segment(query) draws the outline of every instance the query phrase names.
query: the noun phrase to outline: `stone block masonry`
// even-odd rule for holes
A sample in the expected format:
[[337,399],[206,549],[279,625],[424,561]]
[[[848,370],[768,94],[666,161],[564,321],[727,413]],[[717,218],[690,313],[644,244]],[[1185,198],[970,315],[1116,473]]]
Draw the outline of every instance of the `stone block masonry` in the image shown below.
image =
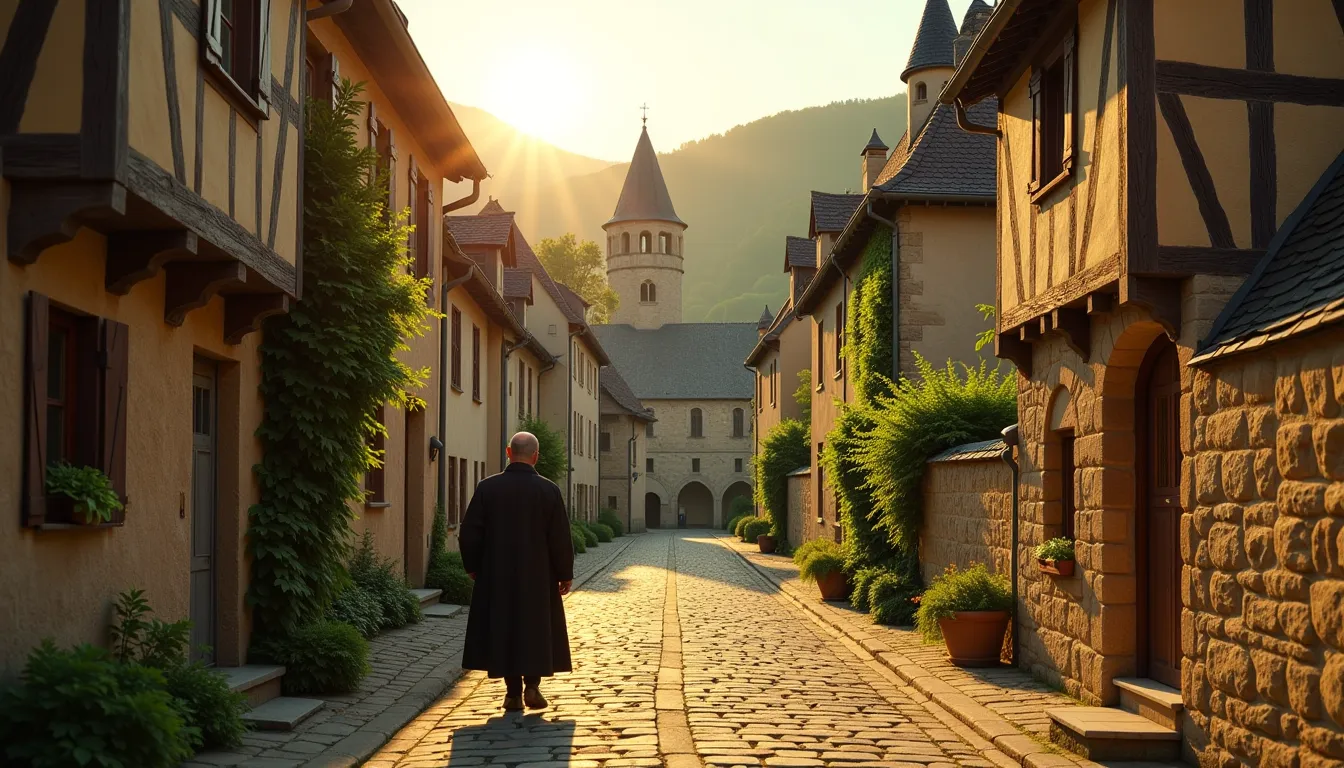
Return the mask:
[[1010,570],[1012,479],[1010,469],[996,457],[931,462],[926,468],[923,497],[923,519],[919,547],[922,576],[926,585],[942,573],[950,563],[962,570],[974,563],[984,563],[994,572],[1007,574]]

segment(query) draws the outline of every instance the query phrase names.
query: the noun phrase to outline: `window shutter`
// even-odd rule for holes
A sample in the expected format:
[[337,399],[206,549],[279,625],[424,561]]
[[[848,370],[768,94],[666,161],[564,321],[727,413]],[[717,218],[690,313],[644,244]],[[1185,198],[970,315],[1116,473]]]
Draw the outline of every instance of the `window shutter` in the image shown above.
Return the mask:
[[[432,236],[434,232],[434,223],[440,220],[435,215],[435,197],[433,185],[427,183],[425,201],[426,209],[422,218],[428,223],[423,236],[426,238],[424,249],[427,255],[426,275],[433,280],[436,273],[436,261],[433,246],[435,241]],[[433,304],[433,293],[431,289],[430,304]]]
[[1042,78],[1042,73],[1041,69],[1036,69],[1031,76],[1029,83],[1029,96],[1031,100],[1032,126],[1032,146],[1029,190],[1034,192],[1042,182],[1041,173],[1041,162],[1043,118],[1043,99],[1041,90]]
[[325,82],[328,88],[328,94],[329,104],[334,106],[336,101],[338,89],[341,83],[340,69],[337,57],[333,54],[328,54],[326,63],[327,67]]
[[459,463],[458,502],[459,515],[463,516],[467,508],[467,501],[468,497],[467,492],[467,459],[463,458]]
[[448,486],[447,513],[448,523],[452,526],[458,526],[460,519],[457,504],[457,495],[456,491],[457,481],[457,461],[456,457],[449,456],[448,459],[447,473],[448,477]]
[[257,8],[257,17],[258,37],[257,46],[258,56],[255,89],[258,96],[259,103],[264,110],[268,110],[272,100],[271,85],[272,76],[271,71],[271,36],[270,31],[271,11],[271,0],[259,0]]
[[387,158],[388,190],[387,206],[390,219],[394,218],[397,212],[396,181],[396,147],[393,129],[384,126],[387,136],[388,157]]
[[222,37],[222,0],[205,0],[202,22],[206,44],[203,50],[207,60],[217,65],[222,65],[223,54]]
[[1062,59],[1063,71],[1063,145],[1061,167],[1064,172],[1070,172],[1073,166],[1075,138],[1075,110],[1077,85],[1076,80],[1076,32],[1067,39]]
[[[111,320],[104,320],[102,341],[103,391],[100,467],[110,480],[112,487],[124,504],[128,503],[126,483],[126,439],[129,356],[129,330],[127,325]],[[125,509],[115,513],[111,522],[118,524],[124,522]]]
[[47,426],[46,410],[48,363],[49,299],[44,295],[32,291],[29,296],[28,317],[27,385],[26,390],[27,410],[23,522],[27,527],[40,525],[45,521],[46,507],[45,474],[46,464]]
[[378,127],[379,123],[375,104],[371,101],[367,102],[368,108],[367,131],[368,129],[368,146],[373,148],[376,153],[378,147]]
[[414,155],[409,155],[408,182],[408,197],[409,215],[408,222],[410,226],[407,241],[407,253],[410,259],[409,269],[418,277],[423,277],[423,266],[418,259],[418,250],[419,222],[417,205],[418,201],[418,173]]

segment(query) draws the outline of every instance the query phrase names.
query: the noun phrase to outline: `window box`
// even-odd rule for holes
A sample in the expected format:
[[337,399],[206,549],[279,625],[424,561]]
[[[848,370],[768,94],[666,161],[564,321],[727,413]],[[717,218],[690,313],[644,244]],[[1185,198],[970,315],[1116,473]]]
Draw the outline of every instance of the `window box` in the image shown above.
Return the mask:
[[1071,559],[1067,560],[1058,560],[1038,559],[1038,565],[1041,572],[1054,576],[1065,577],[1069,577],[1074,574],[1076,561]]

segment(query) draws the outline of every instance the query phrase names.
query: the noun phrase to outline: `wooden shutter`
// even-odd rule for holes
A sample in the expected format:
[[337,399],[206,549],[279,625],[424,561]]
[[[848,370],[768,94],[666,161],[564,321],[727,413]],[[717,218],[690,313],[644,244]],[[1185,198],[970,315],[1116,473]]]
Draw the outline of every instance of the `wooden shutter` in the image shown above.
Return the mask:
[[[101,435],[100,468],[110,479],[112,487],[125,506],[128,502],[126,480],[126,450],[127,406],[129,358],[129,329],[127,325],[111,320],[104,320],[102,337],[103,397]],[[125,508],[113,514],[111,523],[118,524],[124,522]]]
[[394,219],[397,211],[396,182],[396,149],[394,131],[389,127],[383,126],[386,136],[387,149],[386,168],[388,176],[388,189],[387,206],[390,219]]
[[[426,266],[425,275],[434,280],[436,273],[436,259],[434,251],[434,224],[439,220],[435,215],[435,196],[433,187],[426,178],[426,186],[424,203],[425,210],[422,216],[426,224],[423,236],[425,238],[423,248],[426,258]],[[428,302],[432,307],[434,291],[430,289]]]
[[325,84],[328,89],[327,93],[329,104],[334,106],[336,102],[338,89],[341,83],[341,78],[338,58],[333,54],[328,54],[326,58],[326,63]]
[[367,124],[368,142],[368,146],[374,149],[376,153],[379,149],[379,144],[378,140],[379,130],[379,123],[377,115],[376,105],[371,101],[367,102],[368,110]]
[[446,503],[448,520],[449,524],[454,526],[458,525],[460,519],[457,504],[457,458],[450,456],[448,460],[447,472],[448,478],[448,498]]
[[260,106],[268,112],[272,100],[271,85],[272,76],[271,71],[271,36],[270,32],[271,10],[271,0],[259,0],[257,8],[257,30],[258,38],[257,43],[258,59],[256,63],[256,79],[255,88]]
[[222,67],[223,52],[222,39],[222,0],[204,0],[202,17],[203,35],[206,44],[203,50],[207,60]]
[[46,466],[47,424],[46,414],[48,362],[49,298],[42,294],[30,292],[28,307],[28,342],[25,397],[27,406],[26,429],[23,520],[25,526],[39,526],[45,521],[46,509],[45,473]]
[[409,211],[408,222],[410,226],[407,239],[407,253],[411,261],[407,268],[417,277],[423,277],[423,266],[419,257],[419,251],[417,242],[420,226],[417,204],[418,200],[418,172],[414,156],[409,154],[408,183],[408,201]]
[[1069,36],[1065,42],[1062,56],[1063,76],[1063,102],[1062,147],[1061,170],[1066,173],[1071,171],[1074,159],[1075,133],[1075,112],[1077,84],[1076,71],[1076,33]]
[[464,457],[459,463],[458,502],[458,506],[461,515],[466,513],[468,496],[467,491],[467,461]]
[[1042,70],[1038,68],[1033,71],[1029,83],[1029,96],[1031,100],[1032,130],[1032,142],[1029,191],[1035,192],[1043,181],[1042,177],[1042,140],[1044,100],[1041,87],[1042,83]]
[[482,348],[481,343],[481,334],[479,328],[473,325],[472,332],[472,395],[475,400],[479,401],[481,398],[481,370],[480,361]]

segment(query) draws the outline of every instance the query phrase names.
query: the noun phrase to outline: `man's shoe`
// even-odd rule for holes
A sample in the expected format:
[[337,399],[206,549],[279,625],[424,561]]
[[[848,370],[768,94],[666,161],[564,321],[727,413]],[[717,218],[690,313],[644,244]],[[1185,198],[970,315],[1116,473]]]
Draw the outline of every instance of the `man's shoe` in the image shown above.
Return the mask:
[[524,701],[529,709],[543,709],[548,707],[548,702],[541,693],[538,687],[530,687],[525,690],[524,695]]
[[524,710],[524,704],[523,697],[516,695],[506,695],[503,704],[504,711],[520,711]]

